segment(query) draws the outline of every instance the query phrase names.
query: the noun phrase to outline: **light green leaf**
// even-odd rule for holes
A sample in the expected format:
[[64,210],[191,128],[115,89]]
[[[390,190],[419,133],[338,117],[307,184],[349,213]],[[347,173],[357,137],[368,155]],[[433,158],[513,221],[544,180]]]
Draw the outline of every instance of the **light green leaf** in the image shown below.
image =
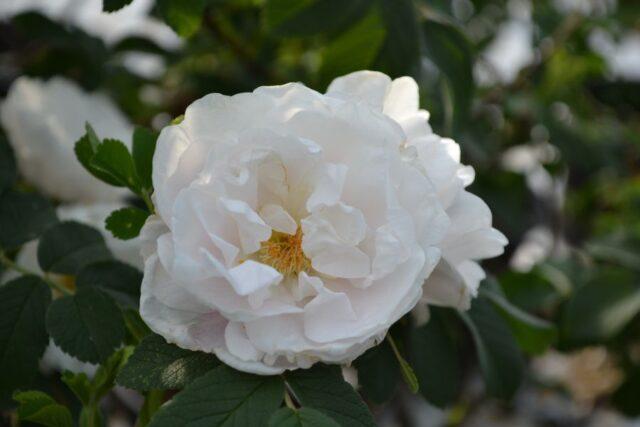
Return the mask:
[[73,275],[90,263],[112,259],[112,255],[106,245],[102,234],[97,230],[82,223],[71,221],[66,221],[49,228],[42,236],[39,243],[37,252],[38,262],[43,271],[64,274]]
[[62,381],[70,388],[83,405],[89,405],[92,397],[92,386],[91,382],[86,374],[82,372],[77,373],[69,371],[65,371],[61,377]]
[[201,25],[203,13],[208,0],[158,0],[157,5],[160,14],[168,25],[174,29],[181,37],[189,37],[197,32]]
[[124,340],[125,328],[120,310],[112,299],[97,289],[89,288],[79,289],[76,294],[55,300],[51,305],[47,313],[46,321],[47,329],[56,344],[65,352],[83,361],[94,363],[105,361]]
[[117,381],[120,385],[140,391],[146,391],[154,389],[180,389],[208,372],[220,364],[213,354],[186,350],[166,342],[161,336],[153,334],[144,338],[142,342],[138,345],[119,375]]
[[387,340],[390,344],[399,365],[403,378],[409,389],[413,394],[417,393],[419,389],[419,383],[414,371],[410,364],[406,361],[400,352],[391,335],[387,333]]
[[223,364],[190,384],[159,410],[148,425],[154,427],[170,427],[187,425],[255,427],[264,426],[271,415],[280,405],[283,399],[284,385],[281,378],[276,376],[258,376],[236,371]]
[[70,411],[65,406],[58,404],[55,400],[45,393],[38,391],[26,391],[14,394],[14,400],[18,401],[20,404],[17,410],[18,418],[22,421],[27,421],[50,427],[73,427],[73,423]]

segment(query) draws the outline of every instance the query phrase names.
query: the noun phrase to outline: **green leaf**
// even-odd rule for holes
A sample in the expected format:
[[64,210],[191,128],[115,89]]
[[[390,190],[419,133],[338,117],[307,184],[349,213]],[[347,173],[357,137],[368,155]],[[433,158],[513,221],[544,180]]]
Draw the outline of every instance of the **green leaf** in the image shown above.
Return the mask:
[[132,0],[103,0],[103,11],[108,12],[113,12],[118,10],[126,6],[132,2]]
[[69,371],[66,371],[62,374],[61,379],[72,391],[81,403],[86,406],[90,404],[92,395],[92,385],[87,375],[83,372],[77,373]]
[[70,411],[64,406],[58,403],[47,394],[39,391],[26,391],[14,394],[14,399],[20,403],[17,412],[18,418],[22,421],[27,421],[50,427],[73,427],[73,422]]
[[376,426],[373,418],[367,407],[353,387],[343,380],[340,368],[336,366],[317,364],[310,369],[287,372],[284,377],[295,395],[296,400],[303,406],[318,410],[336,421],[342,426],[348,427],[365,426]]
[[43,234],[39,242],[37,254],[40,267],[44,271],[62,274],[74,275],[85,266],[94,262],[112,259],[112,255],[106,245],[102,234],[97,230],[87,225],[72,221],[64,221],[50,228]]
[[419,42],[420,38],[420,28],[417,21],[417,13],[412,0],[380,0],[381,10],[386,36],[377,60],[378,68],[392,77],[397,77],[405,75],[415,75],[419,64],[420,52]]
[[213,354],[186,350],[172,344],[167,343],[161,336],[153,334],[145,337],[135,349],[133,354],[123,368],[117,379],[118,384],[140,391],[147,391],[153,389],[180,389],[208,372],[220,364]]
[[157,412],[149,426],[154,427],[170,427],[187,425],[214,426],[234,426],[243,427],[264,426],[271,415],[280,405],[283,399],[284,387],[282,379],[276,376],[258,376],[236,371],[223,364],[190,384]]
[[516,342],[507,324],[494,309],[491,302],[482,297],[474,299],[471,309],[466,313],[459,313],[471,333],[476,348],[477,354],[487,390],[490,395],[504,399],[510,399],[520,385],[524,370],[524,361]]
[[122,368],[133,352],[133,348],[129,346],[130,347],[125,347],[112,354],[105,362],[100,365],[95,374],[92,383],[94,401],[98,401],[110,391],[115,384],[115,380]]
[[125,328],[120,310],[112,299],[97,289],[91,288],[78,289],[76,294],[55,300],[51,305],[47,313],[46,321],[47,329],[56,344],[65,352],[85,362],[97,363],[106,360],[124,340]]
[[405,382],[413,394],[417,393],[419,389],[419,383],[414,371],[410,364],[406,361],[400,352],[391,335],[387,333],[387,340],[390,344],[398,363],[400,367],[400,371],[402,375]]
[[148,211],[133,207],[125,207],[112,212],[106,220],[106,229],[110,231],[114,237],[124,240],[128,240],[138,237],[141,229],[149,215]]
[[17,173],[15,160],[12,148],[4,137],[0,135],[0,194],[12,186],[15,182]]
[[468,122],[468,117],[475,89],[472,71],[474,62],[472,46],[461,31],[451,24],[430,19],[426,21],[423,25],[425,51],[428,58],[432,60],[441,72],[443,77],[448,83],[449,90],[453,92],[453,113],[454,125],[456,129]]
[[137,308],[139,304],[140,294],[140,288],[142,280],[142,273],[135,268],[121,262],[112,260],[94,263],[86,266],[78,273],[76,280],[76,286],[78,289],[95,287],[112,297],[117,303],[123,307],[128,307]]
[[0,373],[0,396],[7,394],[19,387],[28,385],[35,378],[38,368],[38,360],[43,353],[48,343],[48,339],[45,327],[45,312],[51,300],[51,292],[47,285],[39,278],[35,276],[23,276],[0,287]]
[[354,363],[358,373],[358,382],[365,397],[378,404],[388,401],[394,394],[400,375],[399,368],[392,350],[387,341],[383,341],[380,345],[372,348],[357,359]]
[[207,0],[158,0],[157,7],[160,14],[167,24],[175,30],[181,37],[189,37],[197,32],[201,25],[202,17]]
[[541,354],[553,344],[557,338],[557,331],[554,325],[546,321],[533,316],[513,305],[502,295],[489,289],[485,286],[481,288],[481,293],[492,302],[509,325],[514,336],[517,341],[520,348],[529,354]]
[[54,209],[47,200],[35,194],[31,194],[8,190],[0,195],[0,248],[7,250],[16,249],[23,244],[38,237],[48,228],[57,222],[57,218]]
[[365,17],[326,46],[322,53],[322,63],[319,73],[319,77],[322,85],[328,84],[334,77],[358,70],[369,68],[373,63],[384,40],[386,32],[383,26],[378,7],[372,7]]
[[110,174],[94,166],[92,162],[98,148],[101,142],[92,127],[87,122],[85,135],[82,137],[75,143],[74,150],[76,157],[86,170],[101,181],[113,186],[124,186],[121,182]]
[[[373,3],[369,0],[353,0],[346,2],[342,0],[267,0],[264,10],[265,24],[272,33],[283,36],[308,36],[320,33],[328,33],[340,30],[350,25],[360,18]],[[337,9],[341,12],[336,13]]]
[[156,132],[140,127],[136,127],[133,134],[132,153],[137,175],[143,188],[149,190],[153,188],[152,179],[152,161],[156,146],[156,142],[158,135]]
[[640,396],[640,366],[636,366],[625,377],[624,381],[614,393],[612,397],[612,401],[616,408],[618,410],[628,417],[631,418],[640,416],[640,407],[638,404],[638,396]]
[[271,427],[340,427],[337,423],[330,418],[320,412],[310,408],[302,408],[296,410],[286,407],[280,409],[271,416],[268,426]]
[[111,176],[117,182],[119,186],[126,186],[138,194],[140,190],[140,183],[135,171],[135,167],[131,153],[123,142],[113,139],[105,139],[97,148],[94,155],[91,160],[91,167],[104,173]]
[[564,314],[562,324],[562,333],[574,343],[579,344],[591,343],[612,338],[620,332],[640,311],[640,285],[632,273],[626,269],[610,267],[599,271],[597,275],[586,284],[578,289],[567,305]]
[[430,317],[428,322],[421,327],[412,329],[409,336],[409,359],[420,382],[420,392],[427,400],[438,407],[443,408],[453,403],[459,392],[462,375],[458,353],[454,340],[446,328],[445,316],[449,310],[436,307],[430,307]]
[[146,324],[142,319],[137,309],[123,308],[122,312],[124,319],[126,327],[132,339],[132,343],[135,344],[139,343],[143,338],[152,333],[152,332]]

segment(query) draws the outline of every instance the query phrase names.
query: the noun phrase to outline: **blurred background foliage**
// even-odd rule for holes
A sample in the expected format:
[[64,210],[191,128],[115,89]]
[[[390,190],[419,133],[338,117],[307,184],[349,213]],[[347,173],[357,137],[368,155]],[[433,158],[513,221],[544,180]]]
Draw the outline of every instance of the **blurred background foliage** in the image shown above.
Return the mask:
[[[418,328],[407,327],[408,320],[395,326],[429,404],[408,395],[387,343],[368,352],[356,362],[362,392],[382,425],[598,425],[604,420],[624,425],[640,415],[640,57],[640,1],[631,0],[557,0],[553,1],[491,0],[158,0],[150,13],[173,28],[184,40],[169,46],[139,35],[106,39],[36,8],[5,13],[0,23],[0,96],[4,96],[12,81],[22,74],[47,78],[59,74],[79,82],[85,89],[106,91],[135,123],[160,130],[196,99],[212,91],[227,94],[253,90],[257,86],[299,81],[322,92],[335,76],[362,69],[380,70],[393,77],[412,75],[420,84],[422,106],[430,111],[433,130],[462,144],[463,162],[475,166],[477,179],[470,189],[485,199],[493,211],[495,224],[511,241],[504,256],[486,263],[491,275],[470,311],[461,315],[447,309],[432,309],[429,323]],[[128,0],[104,0],[105,9],[114,10],[127,4]]]

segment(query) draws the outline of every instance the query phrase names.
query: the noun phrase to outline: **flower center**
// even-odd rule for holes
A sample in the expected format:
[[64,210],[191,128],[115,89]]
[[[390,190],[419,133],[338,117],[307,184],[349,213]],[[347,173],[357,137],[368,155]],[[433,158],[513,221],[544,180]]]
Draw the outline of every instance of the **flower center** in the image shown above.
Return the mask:
[[311,262],[305,255],[302,249],[302,229],[299,227],[294,235],[273,231],[270,239],[266,241],[262,242],[258,255],[260,262],[271,266],[285,276],[298,274],[302,271],[308,271],[311,266]]

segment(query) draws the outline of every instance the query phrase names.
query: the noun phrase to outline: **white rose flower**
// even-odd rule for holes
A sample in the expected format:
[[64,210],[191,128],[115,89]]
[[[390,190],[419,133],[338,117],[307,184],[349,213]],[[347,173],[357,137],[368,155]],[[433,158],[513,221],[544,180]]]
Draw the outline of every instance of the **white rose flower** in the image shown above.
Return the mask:
[[408,76],[392,80],[383,73],[364,71],[354,73],[335,79],[328,88],[327,95],[345,100],[359,101],[384,114],[401,126],[406,137],[401,145],[407,153],[413,151],[413,164],[426,175],[433,186],[441,203],[450,219],[451,225],[443,241],[438,246],[442,252],[442,259],[433,273],[425,282],[423,299],[427,303],[454,307],[460,309],[468,309],[472,297],[476,296],[479,284],[486,274],[476,261],[500,255],[507,243],[506,237],[492,226],[492,215],[488,207],[481,199],[464,189],[474,181],[475,174],[473,168],[460,164],[460,146],[451,139],[443,138],[433,133],[428,123],[429,113],[419,109],[419,96],[417,83]]
[[[388,328],[416,305],[422,295],[422,284],[439,261],[441,243],[450,225],[433,186],[415,159],[404,155],[405,131],[398,123],[365,103],[330,97],[295,83],[263,88],[229,97],[211,93],[188,107],[182,123],[165,128],[159,137],[153,163],[154,202],[158,213],[147,221],[142,232],[145,267],[141,296],[141,316],[155,332],[184,348],[215,353],[224,362],[239,370],[261,374],[276,374],[288,369],[307,368],[316,362],[348,363],[384,338]],[[393,107],[398,111],[412,110],[415,100],[411,97],[394,99]]]
[[130,145],[132,126],[112,102],[105,95],[85,92],[73,82],[59,78],[54,78],[46,82],[22,77],[14,82],[0,108],[0,121],[14,150],[21,174],[42,192],[57,199],[67,202],[80,202],[113,201],[122,198],[126,190],[107,185],[88,173],[78,161],[74,153],[74,144],[85,132],[85,123],[89,122],[100,137],[116,138]]

